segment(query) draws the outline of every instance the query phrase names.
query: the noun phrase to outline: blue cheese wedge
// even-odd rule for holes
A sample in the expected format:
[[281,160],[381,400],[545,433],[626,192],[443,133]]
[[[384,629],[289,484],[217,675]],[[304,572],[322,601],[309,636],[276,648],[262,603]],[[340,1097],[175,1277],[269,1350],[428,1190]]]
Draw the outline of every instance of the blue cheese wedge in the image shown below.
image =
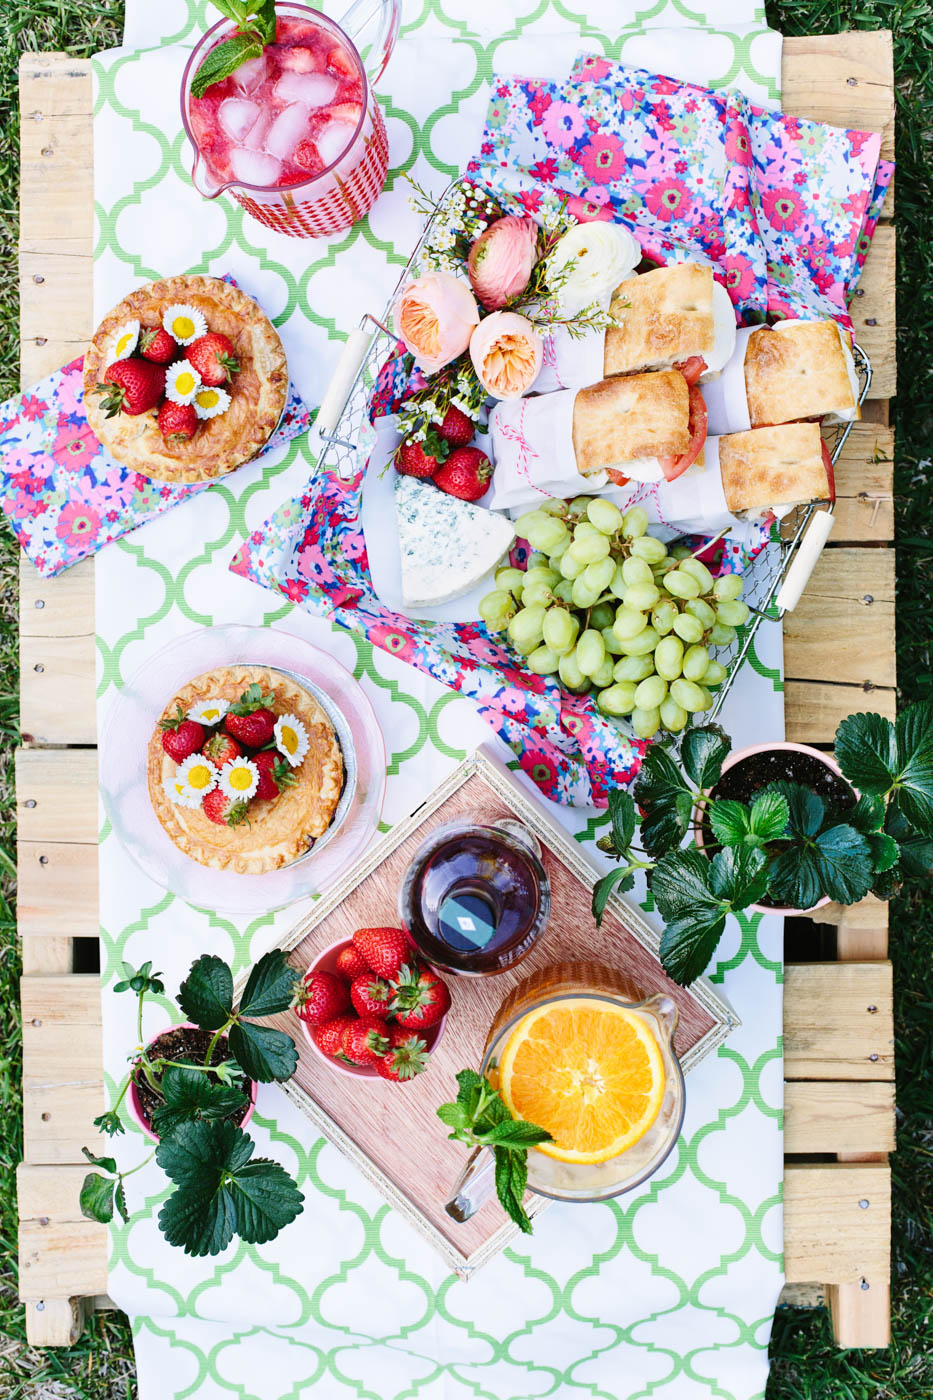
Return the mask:
[[431,606],[457,598],[473,589],[500,560],[516,536],[511,522],[502,515],[444,493],[430,482],[399,474],[395,487],[395,503],[401,564],[402,598],[407,606]]

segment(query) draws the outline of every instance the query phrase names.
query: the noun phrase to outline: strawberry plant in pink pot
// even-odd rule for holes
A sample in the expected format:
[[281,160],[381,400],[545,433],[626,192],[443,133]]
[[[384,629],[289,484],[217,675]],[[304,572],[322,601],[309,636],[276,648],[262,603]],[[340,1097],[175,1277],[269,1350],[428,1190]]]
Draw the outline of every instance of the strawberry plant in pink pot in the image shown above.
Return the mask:
[[[894,723],[878,714],[855,714],[842,721],[836,733],[833,757],[797,744],[756,745],[729,758],[732,741],[718,725],[689,730],[681,742],[680,763],[660,744],[649,748],[632,792],[614,791],[609,798],[610,832],[597,845],[620,863],[593,888],[593,914],[599,923],[611,892],[629,890],[642,869],[665,926],[660,948],[663,966],[675,980],[686,986],[706,969],[722,936],[727,915],[749,909],[781,913],[806,912],[829,900],[850,906],[871,893],[886,900],[910,877],[928,875],[933,868],[933,703],[909,706]],[[640,846],[634,845],[635,829],[640,824]],[[688,834],[697,844],[684,846]]]
[[176,998],[187,1023],[171,1027],[144,1043],[142,1025],[146,997],[163,993],[165,987],[149,961],[137,970],[124,963],[124,977],[113,990],[137,997],[137,1044],[130,1055],[131,1067],[111,1108],[94,1121],[101,1131],[111,1136],[125,1132],[118,1108],[128,1095],[133,1115],[157,1147],[142,1162],[126,1171],[119,1168],[115,1158],[84,1153],[98,1171],[87,1174],[80,1195],[82,1213],[106,1224],[116,1210],[125,1221],[129,1216],[124,1181],[154,1157],[175,1187],[159,1213],[159,1226],[168,1241],[193,1255],[217,1255],[237,1236],[249,1244],[270,1241],[302,1211],[303,1197],[294,1181],[278,1163],[254,1156],[255,1142],[242,1128],[251,1116],[257,1082],[284,1081],[294,1073],[298,1054],[291,1036],[256,1021],[289,1008],[295,994],[296,976],[279,950],[260,959],[250,973],[239,1006],[234,1005],[233,971],[219,957],[204,955],[194,962]]

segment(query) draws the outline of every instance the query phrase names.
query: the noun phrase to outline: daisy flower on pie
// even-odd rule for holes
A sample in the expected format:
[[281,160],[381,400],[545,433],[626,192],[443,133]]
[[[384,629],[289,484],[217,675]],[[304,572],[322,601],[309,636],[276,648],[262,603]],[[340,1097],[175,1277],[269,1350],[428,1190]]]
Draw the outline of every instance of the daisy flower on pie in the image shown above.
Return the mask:
[[108,365],[124,359],[130,356],[137,347],[141,328],[139,320],[130,320],[122,325],[117,331],[112,343]]
[[178,805],[190,808],[199,808],[204,797],[217,786],[218,778],[217,770],[211,762],[201,754],[192,754],[177,766],[175,773],[165,780],[164,787],[171,801]]
[[274,728],[274,735],[277,747],[292,767],[296,767],[302,762],[308,751],[309,743],[307,732],[302,722],[293,714],[286,714],[278,718]]
[[167,367],[165,378],[165,397],[179,405],[191,404],[201,383],[200,373],[184,358]]
[[185,304],[173,304],[163,313],[162,324],[165,330],[181,345],[187,345],[204,335],[207,331],[207,323],[203,313],[193,306]]
[[210,698],[194,705],[187,712],[187,718],[207,726],[215,726],[225,716],[229,708],[229,702],[221,698]]
[[219,784],[221,791],[228,797],[235,800],[246,802],[254,795],[259,783],[259,771],[255,764],[247,757],[239,757],[224,765],[220,771]]
[[205,385],[201,385],[195,394],[193,402],[196,414],[199,419],[207,420],[221,415],[226,412],[231,402],[231,398],[228,392],[221,388]]

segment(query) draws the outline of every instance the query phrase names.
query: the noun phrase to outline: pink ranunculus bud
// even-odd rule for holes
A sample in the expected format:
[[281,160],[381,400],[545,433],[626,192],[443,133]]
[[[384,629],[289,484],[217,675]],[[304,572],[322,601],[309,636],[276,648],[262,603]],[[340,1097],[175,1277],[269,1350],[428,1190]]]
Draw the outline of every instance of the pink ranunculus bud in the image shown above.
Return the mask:
[[469,344],[471,335],[479,320],[479,312],[473,295],[466,284],[449,273],[434,272],[408,282],[396,303],[395,314],[396,329],[420,368],[427,374],[435,372],[464,352]]
[[519,398],[531,388],[541,369],[542,357],[542,342],[529,319],[513,312],[497,311],[482,320],[473,332],[470,343],[470,355],[476,373],[483,386],[492,397],[502,400]]
[[532,218],[509,215],[494,222],[473,242],[468,259],[468,273],[472,287],[483,306],[491,311],[500,309],[527,286],[537,255],[538,226]]

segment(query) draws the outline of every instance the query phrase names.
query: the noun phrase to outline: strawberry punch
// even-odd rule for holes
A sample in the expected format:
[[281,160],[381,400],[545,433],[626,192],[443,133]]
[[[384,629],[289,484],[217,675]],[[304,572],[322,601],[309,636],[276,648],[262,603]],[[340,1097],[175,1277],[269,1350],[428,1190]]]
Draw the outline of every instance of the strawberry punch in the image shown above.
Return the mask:
[[[266,43],[259,34],[246,59],[225,61],[225,53],[244,33],[225,20],[207,32],[186,67],[182,98],[183,122],[195,152],[193,180],[198,191],[210,199],[228,189],[247,211],[269,227],[297,236],[317,236],[342,231],[363,217],[382,190],[388,163],[388,144],[382,115],[359,55],[351,39],[332,21],[305,5],[281,3],[276,6],[274,38]],[[381,48],[382,67],[389,56],[397,27],[398,0],[385,0],[381,16],[385,35]]]

